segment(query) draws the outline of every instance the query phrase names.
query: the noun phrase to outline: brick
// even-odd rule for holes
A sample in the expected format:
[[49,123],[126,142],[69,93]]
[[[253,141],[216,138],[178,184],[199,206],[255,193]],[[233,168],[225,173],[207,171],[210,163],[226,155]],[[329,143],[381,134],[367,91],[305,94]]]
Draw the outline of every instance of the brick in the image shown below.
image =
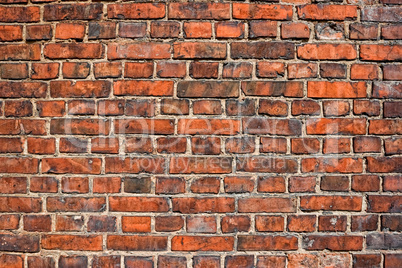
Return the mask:
[[229,153],[236,153],[238,154],[251,153],[255,151],[255,140],[247,137],[245,138],[232,138],[226,139],[225,144],[226,151]]
[[301,115],[319,115],[320,113],[320,105],[316,101],[308,100],[296,100],[292,102],[291,111],[292,109],[292,115],[296,116]]
[[284,63],[276,62],[258,62],[257,65],[256,72],[258,77],[270,78],[283,77],[285,72],[285,67]]
[[377,230],[378,216],[376,215],[370,214],[372,215],[362,215],[352,216],[351,227],[351,231],[354,232],[369,231],[373,231]]
[[367,248],[370,249],[383,249],[387,250],[393,249],[397,249],[399,248],[401,243],[400,241],[401,237],[400,233],[371,233],[367,235],[366,240]]
[[168,211],[168,206],[166,198],[158,197],[150,197],[146,198],[136,197],[109,197],[109,203],[111,211],[142,212],[164,212]]
[[33,60],[35,61],[40,60],[40,52],[41,46],[38,44],[3,44],[1,45],[0,46],[0,60]]
[[20,7],[22,6],[15,7],[11,6],[1,6],[0,9],[0,22],[9,22],[7,23],[14,22],[24,23],[31,22],[39,22],[40,20],[40,10],[39,6]]
[[367,162],[368,166],[367,170],[370,172],[384,173],[401,172],[402,168],[400,164],[402,159],[401,157],[392,157],[394,158],[388,157],[367,157]]
[[44,47],[44,56],[50,59],[97,59],[101,58],[104,52],[104,48],[102,44],[92,43],[65,43],[61,44],[46,44]]
[[381,217],[381,226],[382,230],[399,231],[402,229],[401,222],[401,216],[399,215],[384,215],[382,216]]
[[290,59],[294,58],[294,44],[286,42],[235,42],[231,44],[231,57],[234,59]]
[[186,67],[185,63],[177,62],[169,62],[165,61],[167,62],[158,62],[156,71],[158,76],[163,78],[168,77],[177,78],[181,78],[185,77],[186,73]]
[[0,25],[0,41],[6,42],[9,41],[21,41],[22,39],[22,30],[23,30],[22,26],[14,25]]
[[116,37],[116,23],[114,22],[90,22],[88,28],[88,39],[111,39]]
[[170,232],[177,231],[183,228],[184,224],[184,219],[180,216],[161,216],[155,218],[155,230],[159,232]]
[[23,146],[24,140],[23,140],[20,138],[0,138],[0,152],[3,153],[19,153],[23,152]]
[[344,26],[342,23],[336,23],[330,22],[328,23],[318,23],[315,27],[315,34],[317,39],[320,40],[341,40],[345,39]]
[[380,113],[380,104],[378,101],[360,100],[354,100],[353,103],[353,110],[354,114],[360,115],[375,116],[379,115]]
[[363,236],[350,236],[352,235],[334,236],[310,235],[304,237],[303,242],[304,243],[303,247],[308,250],[319,250],[328,249],[334,251],[344,251],[357,250],[361,250],[363,245]]
[[60,256],[58,264],[60,268],[74,267],[87,266],[88,264],[88,260],[86,256],[81,256],[74,255],[70,256]]
[[21,212],[28,213],[41,212],[42,210],[42,201],[40,198],[20,197],[6,197],[2,196],[4,197],[0,197],[0,212]]
[[255,109],[256,111],[256,104],[255,100],[245,99],[244,101],[232,100],[227,100],[226,103],[226,114],[230,116],[234,116],[241,115],[243,116],[254,115],[256,114]]
[[367,200],[368,202],[368,207],[367,211],[370,212],[379,213],[388,213],[393,212],[397,213],[401,211],[401,207],[400,205],[402,201],[400,197],[398,196],[385,196],[373,195],[369,195]]
[[29,74],[28,73],[28,68],[27,64],[1,64],[0,67],[0,76],[4,79],[23,79],[28,78]]
[[259,172],[270,173],[295,173],[297,168],[297,163],[292,159],[274,158],[262,156],[257,157],[248,158],[242,157],[238,157],[236,164],[236,169],[241,172],[254,172],[261,173]]
[[385,22],[401,22],[400,14],[400,10],[396,7],[383,7],[379,6],[381,7],[365,7],[362,9],[361,20],[364,21]]
[[316,229],[316,216],[314,215],[292,215],[288,217],[287,230],[293,232],[314,232]]
[[114,94],[120,96],[130,95],[135,96],[173,96],[173,81],[159,81],[125,80],[119,80],[114,82]]
[[193,112],[194,114],[211,115],[215,115],[220,114],[222,113],[222,109],[221,102],[218,100],[201,100],[197,101],[194,101],[193,104]]
[[77,177],[63,177],[61,180],[61,188],[63,193],[88,193],[89,191],[89,182],[88,178],[84,177],[85,178]]
[[356,59],[357,55],[356,47],[351,44],[307,44],[297,47],[297,56],[302,59],[309,60],[351,60]]
[[206,20],[210,19],[219,20],[229,19],[230,7],[229,3],[210,3],[204,2],[196,3],[189,2],[191,3],[169,3],[168,9],[169,19],[201,19]]
[[260,99],[258,113],[260,114],[274,116],[278,116],[278,117],[287,115],[288,106],[286,102],[280,101],[275,101],[263,99]]
[[352,23],[349,27],[349,35],[350,39],[359,40],[373,40],[377,39],[378,33],[378,25],[372,24]]
[[347,70],[346,65],[342,64],[330,63],[321,63],[320,66],[320,73],[321,77],[326,78],[346,78],[346,72]]
[[255,218],[256,224],[256,230],[260,232],[279,232],[284,230],[284,218],[281,216],[256,216],[256,220]]
[[209,42],[174,42],[173,45],[173,58],[178,59],[222,59],[226,58],[227,50],[225,43]]
[[16,251],[14,252],[19,252],[30,253],[39,252],[39,236],[22,235],[6,234],[0,234],[0,250],[2,251],[11,252]]
[[401,65],[384,65],[383,68],[383,72],[384,80],[402,80],[402,74],[401,76],[402,69]]
[[391,138],[385,140],[385,154],[388,155],[396,154],[400,154],[402,150],[402,139],[398,138]]
[[336,5],[330,4],[332,5],[318,4],[316,5],[307,5],[298,7],[298,15],[300,19],[313,20],[343,20],[352,19],[357,17],[357,6]]
[[167,237],[159,236],[145,236],[127,235],[123,236],[119,235],[107,235],[107,248],[112,250],[133,251],[159,251],[166,250],[167,246]]
[[381,267],[381,255],[379,254],[354,254],[353,257],[353,267],[359,268],[368,267]]
[[84,226],[84,217],[82,216],[57,216],[56,219],[56,231],[68,231],[66,232],[73,231],[81,231],[83,226]]
[[43,235],[41,243],[43,249],[54,250],[77,250],[82,251],[80,250],[91,251],[102,251],[102,236],[94,235],[82,236],[84,235]]
[[190,75],[194,78],[217,78],[218,76],[218,71],[219,63],[217,62],[191,62],[190,67]]
[[226,256],[225,259],[225,267],[231,268],[235,267],[239,267],[239,266],[243,267],[248,268],[254,267],[254,256],[250,255],[238,255],[236,256]]
[[310,30],[308,25],[304,23],[287,23],[281,25],[281,37],[284,39],[308,39],[310,36]]
[[159,177],[156,179],[155,188],[155,192],[159,194],[175,194],[184,193],[186,184],[184,179],[183,178],[171,177]]
[[375,82],[374,81],[372,94],[373,98],[402,98],[402,92],[401,94],[402,83],[398,82]]
[[270,177],[266,176],[268,177],[259,177],[258,179],[257,188],[258,192],[271,192],[275,193],[275,192],[279,193],[283,193],[287,190],[286,189],[285,181],[283,177]]
[[265,212],[269,213],[278,212],[295,212],[296,208],[295,198],[265,197],[267,198],[243,198],[238,201],[238,211],[241,213],[251,213],[255,212],[260,213]]
[[174,236],[172,239],[172,251],[232,251],[234,246],[234,238],[227,236]]
[[50,212],[100,212],[105,210],[106,202],[105,198],[99,197],[47,197],[47,210]]
[[250,96],[271,96],[276,97],[280,96],[291,97],[303,97],[303,84],[299,82],[295,81],[287,81],[285,82],[281,81],[273,82],[269,81],[265,82],[261,81],[243,81],[241,84],[241,88],[245,95]]
[[302,78],[308,78],[317,77],[318,73],[318,67],[316,64],[312,63],[304,64],[306,63],[297,63],[293,64],[289,64],[288,67],[288,75],[289,79]]
[[189,233],[216,233],[217,227],[216,221],[215,217],[211,216],[196,216],[192,217],[187,217],[186,222],[186,231]]
[[[155,112],[155,105],[154,101],[146,100],[147,99],[139,100],[141,99],[137,100],[130,100],[126,101],[125,110],[126,115],[138,116],[145,117],[150,117],[154,116]],[[154,121],[157,122],[159,121]]]
[[149,217],[123,216],[122,219],[122,228],[123,232],[135,232],[142,233],[151,232],[151,218]]
[[52,193],[57,193],[58,189],[58,180],[57,180],[53,177],[32,177],[30,180],[30,190],[31,192]]
[[253,67],[252,64],[248,63],[244,63],[240,62],[241,63],[230,63],[224,64],[223,69],[222,77],[225,78],[231,78],[235,79],[242,78],[250,78],[252,75],[252,71]]
[[328,117],[333,116],[346,116],[348,115],[350,111],[350,107],[348,102],[346,101],[324,101],[323,104],[324,109],[323,110],[324,112],[324,116]]
[[55,262],[53,258],[51,257],[32,256],[28,256],[28,267],[31,268],[41,268],[39,267],[54,268],[55,266]]
[[0,172],[3,173],[16,173],[33,174],[38,172],[38,163],[39,163],[38,159],[31,158],[27,158],[5,157],[0,157]]
[[358,153],[362,153],[377,152],[377,153],[381,152],[381,142],[380,138],[376,137],[354,137],[353,140],[354,151]]
[[44,5],[44,20],[47,21],[70,20],[89,20],[98,19],[101,17],[103,10],[103,4],[97,3],[93,3],[89,4],[85,3],[78,3],[74,4],[60,4]]
[[325,232],[336,232],[341,231],[339,232],[344,232],[346,231],[347,223],[347,217],[345,216],[339,216],[333,215],[335,216],[319,216],[318,219],[318,231]]
[[119,37],[128,38],[137,38],[144,37],[146,34],[146,27],[147,27],[146,23],[140,22],[131,23],[129,22],[120,22],[119,25],[119,31],[118,35]]
[[43,24],[41,25],[27,25],[26,28],[26,39],[31,41],[34,40],[49,40],[52,38],[53,34],[52,28],[51,25]]
[[6,214],[0,216],[0,229],[3,230],[14,230],[19,228],[20,216],[16,214]]
[[175,267],[180,268],[186,268],[187,266],[187,261],[186,257],[172,256],[158,256],[158,267],[162,267],[171,268]]
[[242,235],[238,237],[238,242],[237,249],[240,250],[250,251],[261,250],[267,251],[276,250],[294,250],[298,249],[298,244],[297,246],[298,241],[297,237],[288,235],[289,236],[282,236],[274,235],[270,236],[254,235],[250,235],[244,236]]
[[250,38],[271,37],[276,37],[277,35],[277,22],[271,21],[250,21],[249,24],[249,36]]
[[215,24],[216,36],[218,38],[243,38],[244,36],[244,29],[245,27],[243,23],[239,22],[217,22],[219,23]]
[[[137,267],[152,268],[153,266],[153,257],[140,257],[130,256],[126,256],[124,259],[125,266],[128,267]],[[121,257],[119,256],[118,256],[119,258]]]
[[316,181],[315,177],[291,177],[289,180],[289,192],[315,192]]
[[27,215],[23,217],[24,230],[25,230],[29,232],[50,232],[51,230],[51,219],[50,215]]
[[178,37],[180,32],[180,25],[178,22],[164,21],[156,21],[151,23],[151,31],[150,33],[151,37],[156,38],[171,38]]
[[171,48],[170,44],[164,43],[156,43],[151,42],[147,43],[132,43],[122,44],[112,43],[108,44],[108,53],[107,58],[111,60],[120,59],[161,59],[170,58],[171,53],[170,52],[170,48]]
[[90,72],[90,67],[89,63],[83,62],[78,63],[74,62],[64,62],[62,68],[63,78],[73,78],[80,79],[88,77],[88,76]]
[[351,67],[351,79],[356,80],[371,80],[378,79],[379,75],[378,73],[378,69],[377,65],[361,64],[353,64]]
[[243,119],[243,132],[250,134],[263,134],[286,135],[301,135],[301,125],[300,121],[293,119],[270,119],[255,117],[248,119]]
[[218,193],[220,189],[220,179],[216,177],[201,177],[201,178],[193,180],[190,187],[191,192],[198,193]]
[[307,85],[307,96],[313,98],[363,98],[367,96],[366,90],[367,86],[365,82],[337,82],[315,81],[309,81]]
[[34,79],[43,80],[54,79],[58,77],[59,71],[59,63],[33,63],[32,65],[32,69],[31,78]]
[[183,27],[183,33],[186,38],[210,38],[212,35],[212,27],[211,23],[207,22],[184,22]]
[[340,192],[349,190],[349,178],[346,176],[325,176],[321,178],[320,189],[326,191],[340,191]]
[[249,19],[254,20],[258,19],[279,20],[290,20],[293,14],[291,6],[279,5],[258,4],[240,3],[233,3],[233,18],[238,19]]
[[250,230],[251,222],[249,217],[247,216],[226,216],[222,218],[221,224],[222,232],[225,233],[243,232],[247,232]]
[[54,138],[47,138],[49,139],[41,138],[28,138],[27,140],[28,148],[28,152],[34,154],[54,154],[56,150],[56,143]]
[[121,188],[121,179],[118,177],[95,177],[97,178],[93,178],[93,192],[96,193],[116,193],[120,192]]
[[360,48],[360,60],[375,61],[397,61],[402,59],[402,45],[390,45],[376,44],[373,44],[369,45],[361,45]]
[[312,172],[335,173],[358,173],[362,172],[363,168],[363,163],[362,159],[354,158],[304,158],[301,163],[303,172]]
[[362,198],[358,196],[327,196],[321,195],[323,196],[309,196],[301,197],[300,202],[300,206],[302,211],[315,211],[319,210],[338,211],[361,211],[362,207]]
[[235,206],[235,202],[234,198],[220,197],[213,197],[209,198],[207,197],[201,198],[190,197],[186,198],[172,198],[173,211],[182,213],[186,214],[203,213],[223,213],[234,212]]
[[76,39],[81,40],[84,38],[85,34],[85,25],[81,23],[57,23],[56,26],[55,38],[58,39]]
[[[271,256],[267,255],[269,256],[258,256],[257,259],[257,266],[258,268],[267,267],[275,267],[282,268],[286,266],[286,257],[284,256]],[[286,0],[289,1],[291,0]]]
[[384,39],[392,40],[395,39],[402,39],[402,36],[400,31],[401,27],[400,25],[394,25],[390,24],[392,25],[384,25],[381,29],[381,37]]
[[320,118],[318,119],[307,119],[306,124],[307,134],[316,134],[320,135],[327,134],[339,134],[343,135],[352,134],[358,135],[359,134],[365,134],[366,132],[365,128],[366,128],[366,119],[354,119],[326,118]]
[[95,78],[118,78],[122,76],[122,67],[120,63],[116,62],[102,62],[98,63],[94,63],[94,74]]

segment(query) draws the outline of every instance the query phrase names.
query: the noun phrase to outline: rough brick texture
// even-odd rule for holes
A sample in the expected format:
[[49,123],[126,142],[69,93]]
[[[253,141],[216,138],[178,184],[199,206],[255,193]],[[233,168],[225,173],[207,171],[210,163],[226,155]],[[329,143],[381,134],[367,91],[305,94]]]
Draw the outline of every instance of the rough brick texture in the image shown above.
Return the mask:
[[148,0],[138,1],[0,0],[0,268],[143,268],[193,268],[376,267],[396,268],[402,265],[402,177],[402,0],[294,0],[198,1]]

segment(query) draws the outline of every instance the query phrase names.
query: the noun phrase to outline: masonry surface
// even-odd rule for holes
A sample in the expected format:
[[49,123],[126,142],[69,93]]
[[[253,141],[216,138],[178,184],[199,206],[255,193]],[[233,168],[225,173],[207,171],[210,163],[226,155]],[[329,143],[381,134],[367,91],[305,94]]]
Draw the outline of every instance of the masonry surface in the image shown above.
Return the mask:
[[337,267],[402,267],[402,180],[402,104],[402,11],[401,0],[344,0],[334,1],[296,0],[196,2],[152,1],[102,1],[0,0],[0,268],[118,268],[164,267],[168,268]]

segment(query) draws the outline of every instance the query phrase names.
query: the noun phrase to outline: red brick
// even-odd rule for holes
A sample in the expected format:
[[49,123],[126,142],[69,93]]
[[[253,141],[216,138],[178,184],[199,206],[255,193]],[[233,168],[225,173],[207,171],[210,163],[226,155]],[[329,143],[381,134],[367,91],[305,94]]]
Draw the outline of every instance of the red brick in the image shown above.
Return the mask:
[[158,62],[156,71],[158,76],[161,77],[166,78],[164,77],[170,78],[168,77],[175,78],[181,78],[185,77],[186,73],[186,64],[181,62],[170,62],[167,61],[163,62]]
[[39,22],[40,20],[40,7],[38,6],[23,7],[19,6],[18,7],[8,6],[4,6],[0,7],[0,22],[9,22],[7,23],[14,22],[24,23],[29,22]]
[[98,59],[102,57],[104,50],[103,44],[93,43],[64,43],[62,44],[58,43],[56,44],[46,44],[44,47],[44,56],[51,59]]
[[37,25],[27,25],[26,28],[26,39],[30,41],[35,40],[50,40],[52,37],[53,36],[52,29],[51,25],[43,24],[44,25],[39,25],[35,24]]
[[260,213],[265,212],[269,213],[278,212],[295,212],[296,208],[296,203],[294,198],[290,198],[268,197],[263,198],[243,198],[238,201],[238,211],[242,213]]
[[310,30],[308,25],[304,23],[287,23],[281,25],[281,37],[284,39],[309,39],[310,35]]
[[359,196],[326,196],[322,195],[320,196],[302,196],[300,200],[300,207],[302,211],[315,211],[319,210],[336,211],[361,211],[362,207],[362,198]]
[[103,8],[103,4],[97,3],[89,3],[91,4],[83,3],[77,3],[73,4],[60,4],[44,5],[44,21],[71,20],[91,20],[100,18],[102,16]]
[[51,230],[51,219],[50,215],[25,215],[23,219],[24,229],[25,231],[32,232],[50,232]]
[[282,177],[259,177],[258,179],[258,183],[257,188],[258,192],[273,192],[282,193],[286,191],[286,187],[284,178]]
[[243,38],[244,36],[244,29],[245,27],[243,23],[234,21],[235,22],[219,22],[215,24],[216,36],[218,38]]
[[282,236],[274,235],[270,236],[254,235],[250,235],[244,236],[242,235],[238,237],[238,241],[237,250],[244,251],[252,251],[261,250],[265,251],[278,250],[298,250],[298,241],[297,237],[288,235],[289,236]]
[[62,68],[63,78],[73,78],[80,79],[88,77],[88,76],[90,72],[90,67],[89,63],[83,62],[64,62]]
[[109,60],[124,59],[161,59],[170,58],[170,48],[171,48],[170,44],[164,43],[154,43],[151,42],[147,43],[128,43],[124,44],[112,43],[108,44],[108,53],[107,57]]
[[57,23],[56,26],[55,38],[58,39],[77,39],[81,40],[84,38],[85,34],[85,24],[79,23]]
[[377,230],[378,216],[376,215],[370,214],[372,215],[362,215],[352,216],[351,227],[351,231],[354,232],[369,231],[373,231]]
[[44,235],[41,240],[42,248],[50,250],[74,250],[97,251],[102,251],[102,236],[92,235],[88,236],[70,235]]
[[117,34],[121,37],[128,38],[137,38],[144,37],[146,34],[146,30],[147,26],[146,23],[142,22],[137,22],[133,23],[127,22],[120,22],[119,25],[119,34]]
[[283,77],[285,72],[285,67],[284,63],[276,62],[258,62],[257,64],[257,68],[256,72],[258,77],[274,78],[279,77]]
[[211,23],[207,22],[184,22],[183,27],[183,32],[185,37],[188,38],[210,38],[212,35],[212,27]]
[[352,23],[349,27],[349,33],[350,39],[365,40],[373,40],[377,39],[378,33],[378,25],[374,24],[373,24]]
[[122,68],[121,63],[117,62],[102,62],[98,63],[94,63],[94,74],[95,78],[118,78],[122,76]]
[[380,113],[380,104],[378,101],[362,100],[354,100],[353,103],[353,110],[354,114],[361,115],[374,116],[378,116]]
[[168,12],[169,16],[169,19],[199,19],[206,20],[211,19],[218,20],[229,19],[230,7],[230,3],[212,3],[204,2],[206,3],[200,2],[201,3],[193,2],[188,3],[169,3],[169,8]]
[[351,44],[307,44],[297,47],[297,54],[299,58],[307,60],[351,60],[356,58],[357,54],[356,47]]
[[88,28],[88,39],[111,39],[116,37],[116,23],[114,22],[90,22]]
[[101,197],[47,197],[47,210],[50,212],[100,212],[105,210],[106,202],[105,198]]
[[324,110],[323,108],[324,114],[324,116],[328,117],[333,116],[346,116],[348,115],[350,111],[350,107],[349,102],[345,101],[325,101],[323,102]]
[[393,45],[373,44],[369,44],[365,45],[361,45],[360,48],[360,60],[379,61],[397,61],[402,59],[402,45]]
[[366,132],[365,128],[366,128],[366,119],[353,119],[349,118],[345,119],[335,118],[320,118],[318,119],[307,119],[306,124],[307,134],[316,134],[320,135],[327,134],[352,134],[356,135],[361,134],[365,134]]
[[0,230],[14,230],[19,228],[20,216],[16,214],[6,214],[0,216]]
[[134,235],[130,236],[126,235],[125,236],[117,235],[107,235],[107,248],[111,250],[134,251],[161,251],[167,249],[167,237],[159,236],[138,236]]
[[258,19],[279,20],[290,20],[293,14],[291,6],[286,5],[276,5],[260,4],[238,3],[233,3],[233,18],[238,19],[250,19],[254,20]]
[[321,250],[328,249],[334,251],[349,251],[353,250],[357,251],[362,249],[363,243],[363,236],[352,236],[348,235],[338,236],[327,236],[315,235],[311,235],[305,237],[303,242],[305,243],[304,248],[308,250]]
[[316,180],[316,178],[314,177],[291,177],[289,180],[289,192],[315,192]]
[[288,217],[288,219],[287,230],[293,232],[314,232],[316,229],[316,216],[314,215],[292,215]]
[[222,218],[221,223],[222,232],[225,233],[243,232],[247,232],[250,230],[251,222],[250,218],[247,216],[226,216]]
[[29,74],[28,73],[28,64],[12,63],[8,64],[6,63],[0,65],[0,76],[4,79],[23,79],[28,78]]
[[345,20],[355,18],[357,17],[357,6],[335,5],[331,4],[331,5],[320,4],[316,5],[307,5],[298,7],[298,14],[299,18],[303,19],[312,20]]
[[32,192],[51,193],[56,193],[58,190],[58,180],[57,180],[53,177],[32,177],[30,180],[30,191]]
[[33,63],[32,66],[32,71],[31,78],[34,79],[44,80],[53,79],[57,78],[59,73],[59,63]]
[[184,219],[180,216],[161,216],[155,218],[155,230],[158,232],[170,232],[177,231],[183,228],[184,224]]
[[220,189],[220,179],[215,177],[201,177],[201,178],[193,180],[190,187],[191,191],[195,193],[218,193]]
[[42,210],[42,202],[41,198],[19,197],[1,197],[0,195],[0,212],[22,212],[26,213],[41,212]]
[[249,24],[249,36],[250,38],[271,37],[276,37],[277,35],[277,22],[273,21],[250,21]]
[[345,216],[339,216],[333,215],[335,216],[319,216],[318,219],[318,231],[323,232],[344,232],[346,231],[347,223],[347,217]]
[[231,43],[231,57],[234,59],[294,59],[294,44],[286,42],[266,42],[260,41],[258,42],[237,42]]
[[84,226],[84,217],[82,216],[57,216],[56,219],[56,231],[81,231],[83,226]]
[[381,29],[381,37],[384,39],[392,39],[390,40],[397,39],[402,39],[401,28],[401,26],[397,24],[396,25],[392,25],[384,25]]
[[236,164],[236,169],[241,172],[254,172],[261,173],[259,172],[268,173],[295,173],[297,168],[297,162],[293,159],[274,158],[270,157],[262,156],[258,156],[254,157],[238,157]]
[[155,192],[158,194],[175,194],[184,193],[186,184],[184,179],[183,178],[171,177],[159,177],[157,178],[156,179],[155,188]]
[[349,190],[349,178],[346,176],[324,176],[321,178],[320,189],[326,191],[340,191],[340,192]]
[[234,198],[222,197],[215,197],[207,198],[209,197],[201,198],[190,197],[186,198],[172,198],[173,211],[182,213],[186,214],[203,213],[207,212],[218,213],[223,213],[234,212],[235,208],[235,202]]
[[156,38],[171,38],[178,37],[180,32],[180,25],[178,22],[168,21],[153,21],[155,22],[151,22],[151,31],[150,33],[151,37]]
[[234,246],[234,237],[226,236],[174,236],[172,239],[172,251],[232,251]]
[[0,41],[6,42],[7,41],[21,41],[22,39],[22,33],[23,27],[20,25],[0,25]]
[[151,232],[151,217],[145,217],[127,216],[123,216],[122,219],[122,228],[123,232],[136,232],[140,233],[147,232]]

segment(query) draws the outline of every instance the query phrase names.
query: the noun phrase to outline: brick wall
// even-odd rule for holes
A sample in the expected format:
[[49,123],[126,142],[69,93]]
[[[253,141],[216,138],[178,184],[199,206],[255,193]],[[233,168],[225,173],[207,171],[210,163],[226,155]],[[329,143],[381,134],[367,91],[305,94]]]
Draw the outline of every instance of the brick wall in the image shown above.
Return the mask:
[[61,268],[213,267],[400,267],[402,260],[401,210],[402,132],[401,110],[402,84],[402,9],[400,0],[296,0],[197,2],[151,1],[109,1],[0,0],[0,267]]

